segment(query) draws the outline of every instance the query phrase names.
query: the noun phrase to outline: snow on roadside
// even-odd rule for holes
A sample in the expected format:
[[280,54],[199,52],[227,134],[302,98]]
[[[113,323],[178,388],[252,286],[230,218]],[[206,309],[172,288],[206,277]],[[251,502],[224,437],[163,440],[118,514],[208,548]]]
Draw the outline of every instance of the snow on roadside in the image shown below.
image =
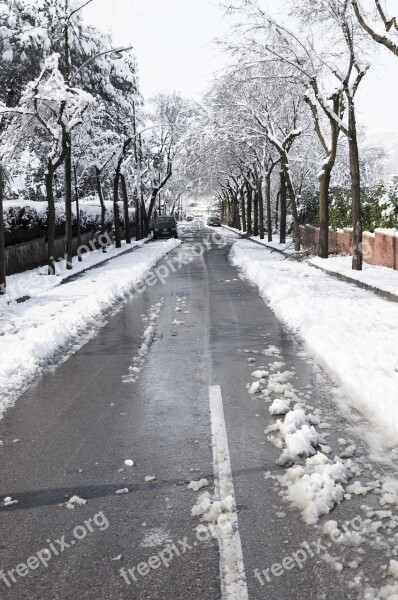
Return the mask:
[[37,297],[51,289],[58,286],[67,278],[118,256],[126,252],[131,249],[140,247],[144,245],[147,240],[142,240],[128,245],[122,240],[122,246],[119,250],[114,246],[109,246],[106,253],[103,253],[102,249],[82,254],[82,260],[80,263],[77,257],[73,257],[73,270],[66,270],[66,263],[64,260],[56,262],[56,274],[52,275],[47,275],[47,266],[41,267],[13,275],[7,277],[7,295],[0,298],[0,310],[4,303],[24,297]]
[[335,257],[329,257],[327,260],[315,257],[308,260],[309,263],[327,270],[333,273],[341,274],[357,281],[371,286],[392,294],[398,295],[398,271],[387,267],[371,265],[364,263],[362,271],[353,271],[351,267],[352,263],[352,257],[348,256],[337,256]]
[[[277,519],[283,519],[298,510],[303,521],[322,536],[323,546],[320,558],[344,579],[348,590],[359,592],[361,598],[370,600],[394,598],[393,592],[397,592],[398,566],[398,485],[395,468],[379,471],[379,463],[373,465],[361,442],[336,437],[324,430],[332,427],[324,419],[328,418],[338,432],[341,421],[335,422],[335,410],[323,402],[323,397],[313,392],[312,387],[295,374],[296,366],[285,364],[286,371],[272,372],[274,357],[283,355],[277,347],[269,346],[259,354],[265,359],[251,375],[258,385],[256,396],[251,395],[252,402],[258,406],[262,401],[266,403],[270,417],[264,433],[267,439],[275,448],[275,466],[265,473],[265,478],[276,495],[274,508],[279,507],[279,499],[288,504],[290,509],[274,512]],[[381,568],[375,568],[375,554]],[[333,520],[328,519],[329,512],[333,514]],[[250,383],[246,387],[249,393]]]
[[96,331],[106,313],[130,293],[134,286],[140,283],[161,258],[181,244],[173,239],[166,242],[158,242],[147,245],[133,252],[117,258],[106,264],[83,274],[76,280],[54,288],[21,304],[13,303],[3,306],[0,321],[0,354],[2,358],[0,366],[0,414],[18,398],[32,381],[60,354],[64,355],[73,347],[80,346],[85,342],[90,331]]
[[[329,513],[335,506],[343,501],[345,493],[343,485],[348,483],[352,476],[349,467],[352,461],[345,464],[339,456],[335,456],[333,461],[326,456],[331,451],[322,435],[315,429],[314,425],[320,425],[320,419],[314,414],[307,414],[305,404],[300,402],[295,390],[289,380],[293,377],[293,371],[285,371],[271,374],[257,381],[258,387],[257,393],[261,393],[266,402],[272,402],[269,407],[270,416],[280,417],[268,426],[264,432],[268,439],[281,453],[276,463],[285,469],[281,474],[272,475],[268,471],[266,478],[273,479],[281,488],[280,494],[291,506],[300,510],[303,521],[307,524],[316,524],[321,516]],[[269,398],[270,394],[283,395],[283,398]],[[251,377],[257,376],[255,371]],[[294,407],[289,406],[295,401]]]
[[259,287],[260,292],[276,315],[286,326],[297,332],[304,342],[306,350],[341,388],[352,405],[369,419],[389,445],[398,444],[398,404],[397,400],[398,378],[398,305],[379,298],[372,293],[335,279],[320,271],[314,269],[307,264],[289,260],[242,240],[235,243],[231,251],[231,260],[254,283]]

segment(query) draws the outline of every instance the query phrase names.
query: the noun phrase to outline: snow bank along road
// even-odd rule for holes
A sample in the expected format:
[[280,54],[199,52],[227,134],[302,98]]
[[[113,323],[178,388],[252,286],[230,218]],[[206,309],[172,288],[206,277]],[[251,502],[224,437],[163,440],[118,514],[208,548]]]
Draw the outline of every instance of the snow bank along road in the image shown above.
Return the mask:
[[[152,244],[116,259],[113,263],[108,262],[79,276],[76,280],[59,287],[62,277],[48,276],[49,288],[45,288],[43,282],[47,281],[47,276],[34,275],[40,270],[27,273],[28,293],[31,297],[27,302],[5,306],[0,304],[1,315],[0,322],[0,353],[2,358],[0,366],[0,414],[37,375],[39,371],[57,357],[64,355],[65,351],[80,345],[86,336],[97,330],[102,321],[103,315],[140,283],[150,269],[166,254],[179,244],[175,240],[170,240],[165,244]],[[85,262],[77,264],[75,271],[88,266],[96,260],[105,260],[100,250],[92,253]],[[13,279],[23,279],[23,275],[17,276]],[[121,251],[126,251],[125,246]]]
[[[279,304],[259,274],[268,251],[252,257],[257,275],[251,274],[244,241],[235,246],[232,257],[271,300],[271,309],[228,258],[235,236],[230,233],[226,248],[206,240],[207,250],[202,257],[198,246],[212,231],[195,222],[181,230],[182,246],[160,261],[162,266],[174,255],[182,265],[167,277],[163,286],[159,281],[104,316],[106,306],[115,304],[135,280],[139,255],[151,248],[167,248],[167,241],[151,245],[105,266],[112,291],[104,287],[102,268],[51,292],[61,294],[52,307],[38,305],[42,349],[53,343],[56,314],[73,320],[86,301],[98,304],[92,314],[102,315],[94,335],[55,368],[45,371],[0,420],[1,462],[0,505],[1,533],[0,560],[0,597],[6,600],[27,597],[31,600],[98,599],[141,599],[246,600],[392,598],[398,593],[397,527],[398,513],[397,453],[390,448],[382,457],[369,454],[367,434],[375,428],[360,413],[349,410],[355,394],[345,397],[329,384],[290,328],[297,327],[304,334],[302,290],[294,276],[301,265],[280,263]],[[330,300],[324,287],[311,287],[305,288],[322,303]],[[296,318],[287,319],[287,299],[293,287],[296,293],[291,302],[297,309]],[[322,324],[329,314],[324,315],[317,311],[322,350],[326,345]],[[348,295],[362,292],[372,303],[372,295],[345,285]],[[88,299],[89,277],[96,297]],[[307,277],[326,277],[311,269]],[[377,318],[382,318],[384,304],[379,304]],[[279,270],[274,264],[271,278],[276,279]],[[337,343],[332,328],[329,343]],[[24,356],[24,341],[21,337],[20,352]],[[314,346],[303,336],[312,354]],[[151,265],[142,259],[143,271]],[[38,340],[31,331],[27,340]]]

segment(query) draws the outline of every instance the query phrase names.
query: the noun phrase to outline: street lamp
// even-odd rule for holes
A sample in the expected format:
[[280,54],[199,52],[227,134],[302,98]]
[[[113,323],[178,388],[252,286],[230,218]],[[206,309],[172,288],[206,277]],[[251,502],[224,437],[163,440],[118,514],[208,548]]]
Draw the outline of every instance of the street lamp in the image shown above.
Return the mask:
[[[66,148],[67,148],[65,160],[65,212],[66,218],[65,237],[66,270],[72,270],[72,263],[73,254],[72,247],[73,243],[72,220],[72,137],[71,132],[66,132]],[[77,71],[72,78],[71,73],[69,51],[68,26],[69,18],[65,28],[65,81],[68,86],[72,86],[77,75],[90,63],[100,57],[112,53],[121,53],[121,52],[130,50],[134,47],[120,47],[101,52],[89,58]],[[78,230],[80,229],[80,218],[78,204],[78,200],[76,197],[77,222]]]
[[3,175],[2,166],[0,163],[0,295],[4,295],[6,291],[6,270],[5,247],[5,236],[4,232],[3,211]]

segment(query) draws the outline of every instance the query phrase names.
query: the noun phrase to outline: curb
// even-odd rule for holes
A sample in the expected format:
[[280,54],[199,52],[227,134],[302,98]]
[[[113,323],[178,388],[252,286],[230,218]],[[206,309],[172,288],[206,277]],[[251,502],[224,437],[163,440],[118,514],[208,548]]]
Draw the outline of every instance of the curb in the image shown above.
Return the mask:
[[326,269],[318,265],[310,264],[312,263],[307,262],[308,265],[344,282],[353,284],[360,288],[370,291],[386,300],[393,302],[398,302],[398,296],[390,292],[385,291],[364,282],[358,281],[340,273],[333,272]]
[[236,231],[228,226],[222,225],[222,227],[234,233],[242,239],[245,239],[254,243],[273,252],[273,251],[282,254],[287,257],[291,256],[290,255],[285,253],[285,251],[281,249],[276,248],[265,243],[260,242],[252,238],[245,233],[241,233]]
[[[346,283],[352,284],[360,288],[371,292],[388,301],[398,303],[398,295],[392,293],[363,282],[357,280],[345,275],[331,271],[320,266],[306,261],[307,265],[319,270],[328,275]],[[285,253],[285,251],[259,242],[251,238],[246,234],[239,233],[235,231],[227,226],[223,225],[224,228],[237,234],[242,239],[246,239],[268,250],[277,252],[289,259],[290,255]]]
[[137,250],[141,248],[145,245],[154,240],[151,238],[147,238],[141,246],[137,246],[129,248],[118,254],[105,259],[105,260],[98,263],[90,266],[74,274],[73,273],[64,279],[62,281],[60,285],[62,285],[71,281],[78,278],[82,274],[87,273],[87,272],[96,268],[102,266],[108,262]]
[[[131,248],[128,248],[122,252],[114,256],[111,256],[100,262],[94,265],[88,266],[87,268],[83,269],[77,273],[72,273],[67,277],[63,279],[59,285],[61,286],[77,279],[82,275],[89,271],[102,266],[108,262],[125,255],[133,252],[141,248],[148,243],[152,241],[152,238],[147,238],[141,246],[135,246]],[[23,303],[31,299],[29,295],[11,300],[19,304]]]

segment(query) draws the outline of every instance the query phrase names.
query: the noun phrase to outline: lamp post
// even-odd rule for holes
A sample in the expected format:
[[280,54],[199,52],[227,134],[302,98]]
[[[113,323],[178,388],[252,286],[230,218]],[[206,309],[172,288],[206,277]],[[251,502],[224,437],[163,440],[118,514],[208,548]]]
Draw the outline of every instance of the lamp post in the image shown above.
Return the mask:
[[4,229],[3,214],[3,175],[2,166],[0,163],[0,295],[4,295],[6,292],[6,272],[5,249]]
[[[65,230],[65,247],[66,269],[69,270],[73,268],[72,262],[73,252],[72,210],[72,136],[70,131],[66,131],[65,179],[65,215],[66,219]],[[77,11],[75,10],[67,17],[65,25],[64,38],[65,83],[69,87],[73,85],[73,81],[83,68],[99,57],[111,53],[132,50],[132,47],[121,47],[101,52],[90,58],[84,62],[75,74],[73,78],[71,76],[71,71],[69,41],[69,25],[71,17]],[[65,13],[67,16],[69,9],[69,0],[65,0]]]

